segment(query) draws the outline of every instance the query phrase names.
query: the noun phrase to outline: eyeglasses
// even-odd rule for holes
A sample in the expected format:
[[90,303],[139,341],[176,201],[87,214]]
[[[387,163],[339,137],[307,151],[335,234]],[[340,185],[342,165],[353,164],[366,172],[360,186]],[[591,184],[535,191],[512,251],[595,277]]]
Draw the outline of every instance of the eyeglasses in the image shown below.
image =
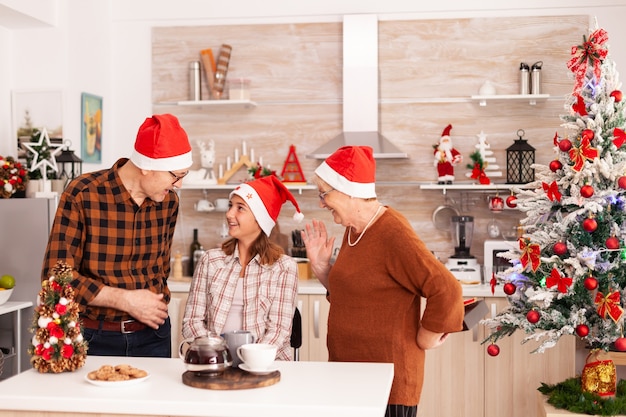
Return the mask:
[[174,185],[178,182],[182,180],[187,174],[188,176],[189,171],[184,172],[183,174],[179,176],[174,173],[175,172],[169,171],[168,171],[170,175],[174,178],[174,182],[173,180],[172,185]]
[[319,199],[323,202],[325,203],[325,196],[329,193],[333,191],[335,191],[335,189],[331,188],[330,190],[323,192],[319,193]]

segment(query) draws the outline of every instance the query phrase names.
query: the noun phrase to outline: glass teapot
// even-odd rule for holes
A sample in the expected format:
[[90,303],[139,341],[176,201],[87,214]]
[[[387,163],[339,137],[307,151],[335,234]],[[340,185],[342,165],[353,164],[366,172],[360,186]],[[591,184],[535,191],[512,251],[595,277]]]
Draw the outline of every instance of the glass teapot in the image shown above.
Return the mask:
[[202,375],[213,376],[222,374],[228,367],[232,366],[232,358],[225,339],[213,332],[206,336],[202,336],[194,339],[187,339],[182,341],[179,347],[179,356],[184,363],[187,370]]

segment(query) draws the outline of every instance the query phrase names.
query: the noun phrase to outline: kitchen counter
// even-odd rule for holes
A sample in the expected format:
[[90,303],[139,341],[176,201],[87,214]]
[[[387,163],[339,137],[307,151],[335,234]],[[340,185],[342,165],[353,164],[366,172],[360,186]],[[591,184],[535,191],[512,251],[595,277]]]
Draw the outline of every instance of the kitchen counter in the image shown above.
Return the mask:
[[[213,390],[191,387],[182,383],[182,375],[185,371],[183,362],[179,359],[110,357],[88,356],[85,366],[76,371],[57,374],[42,374],[32,369],[0,382],[0,416],[32,415],[34,411],[49,416],[85,416],[95,412],[100,416],[108,415],[201,416],[309,417],[330,416],[380,417],[384,415],[393,377],[393,365],[382,363],[302,362],[276,362],[281,374],[279,383],[266,387],[238,390]],[[104,365],[128,364],[148,371],[149,377],[145,381],[123,387],[103,387],[92,385],[85,380],[87,373]]]
[[[492,294],[490,284],[468,285],[462,284],[464,297],[504,297],[505,295],[501,285],[495,288],[495,293]],[[315,295],[326,294],[326,290],[322,284],[316,279],[310,279],[306,280],[299,280],[299,284],[298,293],[301,295]],[[183,278],[183,280],[178,280],[168,279],[168,286],[172,292],[188,293],[191,280],[191,278]]]

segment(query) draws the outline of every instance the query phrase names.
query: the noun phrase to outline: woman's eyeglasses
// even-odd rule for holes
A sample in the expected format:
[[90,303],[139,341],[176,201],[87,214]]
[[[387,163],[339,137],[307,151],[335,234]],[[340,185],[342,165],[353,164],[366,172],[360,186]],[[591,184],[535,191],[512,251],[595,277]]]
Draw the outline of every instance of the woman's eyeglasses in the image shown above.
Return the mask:
[[323,202],[325,203],[325,196],[329,193],[333,191],[335,191],[336,190],[331,188],[330,190],[323,192],[319,193],[319,199]]

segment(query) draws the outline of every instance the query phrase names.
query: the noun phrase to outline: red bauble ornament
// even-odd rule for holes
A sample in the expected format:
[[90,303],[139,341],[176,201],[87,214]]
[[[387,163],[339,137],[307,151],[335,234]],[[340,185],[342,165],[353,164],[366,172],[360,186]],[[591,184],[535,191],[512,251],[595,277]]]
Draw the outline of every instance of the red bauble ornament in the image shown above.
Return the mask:
[[595,135],[593,131],[589,129],[586,129],[582,131],[581,138],[583,139],[587,139],[591,140],[593,139]]
[[588,335],[589,333],[589,328],[587,325],[581,324],[577,326],[575,330],[577,335],[580,337],[584,337]]
[[592,218],[588,218],[583,221],[583,229],[588,232],[590,233],[595,231],[596,230],[598,225],[597,224],[596,220]]
[[592,186],[588,185],[583,185],[585,186],[581,187],[580,192],[581,196],[585,198],[590,198],[594,193],[594,189]]
[[563,167],[562,163],[558,160],[554,160],[550,162],[549,167],[552,172],[555,172],[559,170]]
[[607,239],[605,243],[607,249],[619,249],[620,247],[620,242],[618,238],[614,236],[612,236],[608,238]]
[[568,139],[564,139],[560,141],[558,145],[560,150],[564,152],[567,152],[571,149],[572,145],[571,141]]
[[585,278],[584,283],[585,288],[590,291],[591,291],[595,290],[598,286],[598,282],[596,278],[592,276]]
[[507,206],[511,208],[516,208],[517,206],[517,202],[516,204],[517,197],[513,195],[512,195],[508,197],[507,196],[506,202]]
[[526,317],[529,323],[530,323],[534,324],[538,322],[540,318],[540,313],[535,310],[531,310],[527,313]]
[[555,243],[553,247],[553,251],[556,255],[561,256],[567,253],[567,246],[564,242],[558,241],[560,242]]
[[621,176],[618,180],[618,186],[622,189],[626,189],[626,176]]
[[493,212],[501,212],[504,208],[504,200],[498,195],[489,198],[489,209]]
[[500,349],[498,345],[494,344],[490,344],[487,348],[487,353],[491,356],[495,357],[496,355],[497,357],[500,352]]
[[505,294],[510,295],[514,294],[516,290],[516,287],[514,283],[508,282],[509,283],[504,284],[503,289]]
[[620,102],[622,99],[622,92],[619,90],[615,90],[610,93],[610,96],[614,98],[615,102]]
[[626,338],[624,337],[619,337],[621,338],[616,339],[614,343],[615,347],[617,350],[622,352],[626,351]]

